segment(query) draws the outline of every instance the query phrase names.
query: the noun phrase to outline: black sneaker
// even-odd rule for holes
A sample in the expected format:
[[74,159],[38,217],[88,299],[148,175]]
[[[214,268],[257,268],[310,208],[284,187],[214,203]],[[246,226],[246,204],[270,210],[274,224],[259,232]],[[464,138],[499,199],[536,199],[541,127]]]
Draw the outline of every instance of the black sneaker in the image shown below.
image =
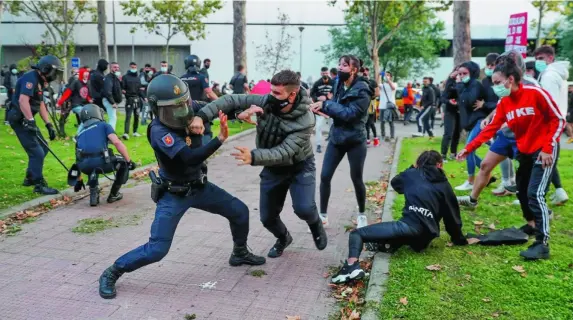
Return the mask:
[[321,145],[317,145],[316,150],[317,153],[321,153],[322,152],[321,147]]
[[[315,245],[318,250],[322,250],[326,248],[327,244],[327,236],[321,219],[316,224],[308,226],[311,231]],[[291,240],[292,242],[292,237]]]
[[48,186],[46,181],[42,179],[41,181],[36,183],[34,188],[33,192],[45,195],[53,195],[58,194],[58,190],[51,188]]
[[493,176],[491,176],[487,185],[489,188],[489,186],[497,181],[497,178]]
[[548,245],[538,241],[536,241],[530,246],[529,246],[527,250],[523,251],[520,252],[520,256],[521,256],[527,260],[549,259],[550,255],[550,251]]
[[99,279],[99,293],[102,298],[107,299],[112,299],[116,297],[116,290],[115,286],[118,279],[125,272],[119,271],[116,267],[112,265],[105,270],[102,274]]
[[270,249],[268,253],[268,257],[272,258],[276,258],[281,256],[282,255],[284,250],[292,243],[293,239],[289,232],[287,231],[286,239],[282,242],[281,239],[277,239],[277,240],[274,246]]
[[348,282],[352,280],[357,280],[361,279],[365,276],[365,272],[361,269],[358,261],[351,265],[348,265],[348,262],[346,261],[341,269],[337,274],[332,277],[331,282],[335,284],[340,284]]
[[534,227],[528,224],[522,225],[519,229],[523,232],[530,236],[534,236],[537,231],[538,230]]
[[255,255],[249,251],[248,247],[246,246],[234,246],[233,251],[229,260],[229,264],[232,266],[239,266],[244,264],[249,265],[263,265],[266,261],[265,257]]
[[107,199],[107,202],[110,203],[112,203],[121,200],[123,197],[122,193],[118,192],[114,193],[110,193]]
[[23,181],[22,186],[29,187],[29,186],[33,186],[34,184],[33,180],[27,176]]

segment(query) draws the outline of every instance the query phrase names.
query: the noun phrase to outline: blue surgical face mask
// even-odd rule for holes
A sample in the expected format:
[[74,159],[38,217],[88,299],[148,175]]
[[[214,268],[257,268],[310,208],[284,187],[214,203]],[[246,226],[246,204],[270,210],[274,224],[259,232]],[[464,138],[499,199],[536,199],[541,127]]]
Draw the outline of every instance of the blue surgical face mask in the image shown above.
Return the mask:
[[148,71],[148,73],[146,73],[150,76],[152,76],[153,75],[153,71]]
[[493,69],[485,68],[484,72],[486,76],[491,77],[493,74],[494,69],[493,71]]
[[543,72],[547,67],[547,63],[543,60],[536,60],[535,63],[535,69],[540,72]]
[[492,87],[494,92],[497,96],[501,98],[509,96],[511,92],[510,88],[505,87],[506,82],[507,84],[507,79],[504,83],[501,83]]
[[121,76],[121,72],[120,71],[116,71],[114,74],[117,76],[115,77],[120,77]]
[[137,72],[137,69],[130,69],[130,72],[135,73]]
[[161,72],[167,72],[167,67],[162,67],[160,68]]
[[13,69],[11,70],[12,74],[16,75],[18,72],[18,70],[17,69]]
[[471,79],[469,75],[465,76],[465,77],[461,79],[463,83],[468,83],[470,80]]

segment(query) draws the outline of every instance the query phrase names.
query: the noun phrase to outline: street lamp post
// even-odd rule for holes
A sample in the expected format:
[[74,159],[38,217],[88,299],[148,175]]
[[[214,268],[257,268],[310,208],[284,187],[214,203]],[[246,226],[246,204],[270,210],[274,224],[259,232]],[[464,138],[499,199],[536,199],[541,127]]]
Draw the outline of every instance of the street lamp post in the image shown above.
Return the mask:
[[113,33],[114,51],[114,59],[116,63],[118,63],[117,59],[117,52],[116,33],[116,29],[115,10],[115,1],[112,1],[112,9],[113,27]]
[[306,29],[302,26],[301,26],[298,28],[300,32],[300,54],[299,67],[299,71],[302,75],[302,57],[303,53],[302,48],[302,38],[303,30]]

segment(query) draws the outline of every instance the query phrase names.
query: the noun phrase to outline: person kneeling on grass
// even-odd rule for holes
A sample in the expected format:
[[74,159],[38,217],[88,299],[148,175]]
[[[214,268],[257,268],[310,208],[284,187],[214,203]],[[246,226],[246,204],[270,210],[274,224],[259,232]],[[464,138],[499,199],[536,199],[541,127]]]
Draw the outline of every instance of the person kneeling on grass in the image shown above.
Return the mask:
[[374,224],[352,231],[349,236],[349,255],[341,270],[332,278],[332,282],[337,284],[363,278],[366,273],[361,269],[358,261],[364,242],[377,244],[391,249],[386,251],[394,251],[403,245],[407,245],[418,252],[426,248],[434,238],[438,237],[440,229],[439,224],[443,217],[446,230],[451,237],[451,241],[456,245],[467,245],[467,240],[462,233],[462,225],[459,206],[452,188],[442,168],[443,164],[442,156],[437,151],[425,151],[416,159],[416,164],[398,175],[391,180],[391,184],[394,190],[405,196],[405,205],[403,211],[403,217],[397,221],[383,222]]

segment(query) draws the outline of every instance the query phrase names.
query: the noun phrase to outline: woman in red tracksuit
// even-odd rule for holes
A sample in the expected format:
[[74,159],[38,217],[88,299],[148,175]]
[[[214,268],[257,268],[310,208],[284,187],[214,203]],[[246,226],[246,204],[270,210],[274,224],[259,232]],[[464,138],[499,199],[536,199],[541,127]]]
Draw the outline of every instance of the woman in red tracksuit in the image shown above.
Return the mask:
[[504,123],[514,132],[519,153],[517,159],[520,165],[517,174],[518,196],[522,206],[528,205],[532,213],[528,214],[524,212],[525,217],[529,224],[535,227],[536,241],[526,250],[519,254],[527,260],[548,259],[549,255],[548,241],[549,237],[549,212],[545,200],[545,195],[548,189],[552,174],[554,162],[558,157],[560,137],[565,125],[565,120],[549,93],[540,88],[521,84],[522,71],[512,59],[507,59],[504,63],[497,65],[492,76],[493,90],[501,99],[498,104],[495,115],[491,123],[471,142],[458,155],[458,159],[462,159],[494,136]]

